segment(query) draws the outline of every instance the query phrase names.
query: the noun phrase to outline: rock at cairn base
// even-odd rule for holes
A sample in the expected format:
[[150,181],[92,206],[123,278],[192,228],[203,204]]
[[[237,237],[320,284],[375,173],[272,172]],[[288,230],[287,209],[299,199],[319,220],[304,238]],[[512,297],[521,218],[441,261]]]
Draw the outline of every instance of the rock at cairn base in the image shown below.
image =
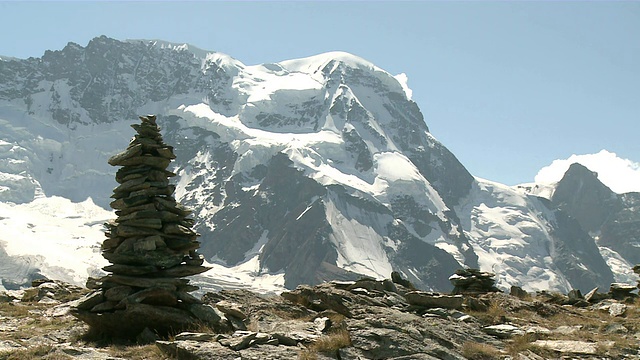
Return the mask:
[[195,251],[199,247],[198,234],[191,229],[195,221],[189,217],[190,211],[177,203],[173,196],[175,186],[169,184],[168,178],[176,175],[166,169],[175,156],[172,147],[164,143],[154,115],[140,117],[141,123],[132,125],[137,133],[125,150],[109,159],[108,164],[121,167],[116,174],[116,180],[120,185],[113,190],[111,207],[116,210],[117,219],[106,223],[106,239],[102,245],[103,256],[112,264],[102,268],[110,274],[96,281],[93,287],[97,290],[90,294],[73,309],[72,313],[98,331],[115,337],[134,338],[146,329],[162,334],[187,329],[202,321],[190,309],[199,300],[187,293],[198,289],[184,277],[205,272],[211,268],[202,265],[205,259]]
[[492,292],[500,292],[500,290],[495,287],[495,282],[494,278],[495,274],[487,272],[483,272],[477,269],[466,268],[468,269],[460,269],[456,271],[454,275],[450,276],[449,279],[454,287],[452,294],[480,294]]

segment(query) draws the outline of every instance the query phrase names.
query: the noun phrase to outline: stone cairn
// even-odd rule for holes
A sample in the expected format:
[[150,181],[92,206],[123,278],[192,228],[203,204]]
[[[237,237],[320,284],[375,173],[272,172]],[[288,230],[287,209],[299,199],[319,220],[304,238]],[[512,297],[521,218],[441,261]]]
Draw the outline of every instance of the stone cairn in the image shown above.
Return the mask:
[[72,311],[74,315],[90,325],[94,330],[110,335],[127,338],[134,337],[144,331],[162,334],[189,328],[207,318],[207,309],[189,292],[199,289],[183,277],[201,273],[211,269],[202,265],[204,260],[195,250],[199,247],[198,234],[191,229],[195,221],[187,216],[192,212],[175,201],[173,194],[176,186],[169,184],[168,178],[176,175],[166,169],[175,156],[172,147],[164,143],[154,115],[140,117],[142,123],[130,125],[137,131],[126,150],[110,158],[108,162],[113,166],[121,166],[114,177],[120,185],[114,189],[110,206],[116,210],[117,219],[106,223],[105,239],[102,245],[103,256],[112,264],[103,268],[109,274],[99,279],[90,279],[87,286],[96,290],[83,299]]
[[495,285],[495,279],[494,281],[495,274],[487,272],[483,272],[478,269],[467,268],[465,269],[459,269],[452,275],[449,278],[454,287],[452,294],[480,294],[492,292],[501,292]]

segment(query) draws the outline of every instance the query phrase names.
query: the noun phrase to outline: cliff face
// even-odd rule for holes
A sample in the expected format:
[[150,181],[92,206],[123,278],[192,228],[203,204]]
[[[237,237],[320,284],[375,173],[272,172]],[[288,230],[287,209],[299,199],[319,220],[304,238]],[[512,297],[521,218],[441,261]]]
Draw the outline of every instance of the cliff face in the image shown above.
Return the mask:
[[573,164],[556,187],[552,200],[555,207],[564,212],[576,220],[582,229],[594,235],[598,240],[598,244],[612,249],[632,264],[638,263],[640,259],[640,215],[638,211],[640,204],[640,193],[616,194],[598,180],[597,175],[580,164]]

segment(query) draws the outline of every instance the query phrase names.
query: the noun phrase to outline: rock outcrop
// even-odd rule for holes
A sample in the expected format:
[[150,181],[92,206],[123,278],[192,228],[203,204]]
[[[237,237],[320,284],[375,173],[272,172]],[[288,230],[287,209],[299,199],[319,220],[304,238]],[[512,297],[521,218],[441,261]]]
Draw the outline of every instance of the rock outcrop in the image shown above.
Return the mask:
[[551,297],[544,294],[532,294],[523,299],[497,292],[456,296],[464,300],[460,310],[433,306],[438,304],[416,304],[411,299],[414,290],[388,280],[380,281],[366,278],[355,281],[337,281],[314,286],[302,286],[279,295],[263,295],[244,290],[226,290],[204,294],[198,309],[210,316],[217,329],[201,327],[195,332],[183,332],[159,339],[151,330],[138,338],[156,343],[142,347],[124,343],[114,346],[107,344],[94,348],[83,333],[88,327],[68,312],[87,300],[81,296],[88,291],[57,281],[43,280],[34,282],[31,288],[9,292],[0,297],[0,329],[0,358],[17,359],[33,357],[75,359],[110,359],[141,358],[156,360],[169,358],[188,359],[397,359],[599,359],[639,359],[638,304],[608,298],[583,307],[556,304],[557,300],[566,296]]
[[484,272],[477,269],[465,268],[467,269],[459,269],[452,275],[449,278],[454,287],[453,294],[480,294],[492,292],[497,292],[501,291],[495,286],[495,279],[494,281],[495,274],[488,272]]
[[92,283],[91,287],[98,290],[89,294],[74,310],[73,314],[100,332],[120,337],[134,337],[146,328],[159,333],[166,333],[195,326],[198,321],[211,318],[201,308],[201,301],[188,293],[198,289],[183,277],[206,272],[210,267],[203,266],[204,258],[195,251],[199,246],[197,233],[191,229],[194,223],[189,210],[177,203],[173,196],[175,186],[170,184],[168,178],[176,175],[166,169],[175,156],[172,147],[164,143],[154,115],[140,117],[142,123],[131,125],[137,132],[126,150],[110,158],[108,164],[121,167],[116,174],[116,180],[120,185],[113,190],[111,207],[116,210],[117,219],[106,224],[106,239],[102,244],[103,255],[112,264],[102,268],[110,274]]

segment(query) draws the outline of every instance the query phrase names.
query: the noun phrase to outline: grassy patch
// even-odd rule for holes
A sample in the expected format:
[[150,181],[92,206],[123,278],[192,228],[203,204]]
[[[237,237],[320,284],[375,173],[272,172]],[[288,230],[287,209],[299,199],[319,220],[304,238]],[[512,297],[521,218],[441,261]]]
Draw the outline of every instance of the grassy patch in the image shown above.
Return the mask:
[[316,360],[318,359],[317,352],[312,349],[305,348],[307,349],[301,349],[298,354],[298,360]]
[[507,313],[503,304],[499,299],[491,299],[488,306],[486,311],[470,311],[469,314],[476,318],[482,323],[488,325],[494,325],[506,322],[506,317]]
[[482,343],[473,342],[469,341],[464,343],[461,349],[461,354],[466,358],[470,360],[486,360],[499,359],[503,355],[500,350],[491,345]]
[[339,329],[317,339],[310,347],[318,352],[329,353],[334,352],[342,348],[347,347],[351,345],[351,339],[348,331],[343,329]]
[[131,360],[162,360],[171,359],[168,357],[154,344],[138,346],[114,346],[109,348],[108,351],[110,355]]
[[53,353],[54,349],[52,346],[46,345],[39,345],[27,348],[14,350],[10,352],[0,352],[0,360],[32,360],[36,359],[59,360],[67,360],[71,358],[65,355],[57,354]]
[[527,334],[520,336],[515,336],[509,340],[505,348],[508,354],[513,357],[517,357],[517,354],[525,352],[528,350],[533,350],[531,349],[535,346],[531,343],[536,340],[536,336],[533,334]]
[[31,308],[30,306],[26,306],[19,303],[14,303],[11,302],[7,303],[0,303],[0,315],[10,317],[16,317],[20,318],[25,317],[30,315],[29,311]]
[[335,328],[326,335],[320,337],[314,342],[306,348],[299,351],[298,359],[307,360],[314,360],[318,358],[317,353],[334,354],[340,349],[351,346],[351,339],[349,333],[346,329],[339,328]]

